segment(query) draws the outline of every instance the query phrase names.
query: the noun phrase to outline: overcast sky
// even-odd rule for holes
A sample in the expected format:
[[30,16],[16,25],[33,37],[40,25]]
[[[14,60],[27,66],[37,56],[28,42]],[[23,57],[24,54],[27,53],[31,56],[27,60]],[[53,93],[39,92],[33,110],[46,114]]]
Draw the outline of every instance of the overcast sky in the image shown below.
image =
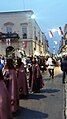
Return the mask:
[[[49,43],[49,45],[52,52],[54,48],[55,50],[56,48],[56,52],[59,46],[60,38],[58,34],[59,33],[55,33],[53,38],[51,39],[49,38],[48,33],[50,29],[59,27],[60,25],[62,28],[62,30],[64,26],[67,22],[67,0],[1,0],[0,3],[0,12],[3,11],[18,11],[29,10],[33,10],[33,11],[36,16],[35,20],[36,18],[36,20],[43,32],[45,32],[46,35],[48,39]],[[58,43],[58,44],[57,46],[56,43],[54,47],[54,43],[55,39]]]

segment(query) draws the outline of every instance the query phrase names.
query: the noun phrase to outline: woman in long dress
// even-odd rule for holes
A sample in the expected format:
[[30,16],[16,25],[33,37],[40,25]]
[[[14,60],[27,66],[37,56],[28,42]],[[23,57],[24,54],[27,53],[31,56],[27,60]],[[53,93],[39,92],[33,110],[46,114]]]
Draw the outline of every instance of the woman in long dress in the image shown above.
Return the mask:
[[8,92],[6,86],[4,82],[3,73],[2,75],[2,70],[0,70],[0,119],[12,119],[11,111],[10,106],[10,100]]

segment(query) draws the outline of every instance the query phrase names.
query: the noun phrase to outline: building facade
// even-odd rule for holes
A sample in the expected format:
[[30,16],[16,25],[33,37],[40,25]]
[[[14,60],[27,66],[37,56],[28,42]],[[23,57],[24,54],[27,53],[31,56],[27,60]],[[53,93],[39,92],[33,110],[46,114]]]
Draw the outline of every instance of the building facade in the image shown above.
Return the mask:
[[64,33],[62,37],[61,38],[60,47],[59,48],[59,53],[60,51],[61,55],[63,55],[67,54],[67,24],[65,24],[64,29]]
[[7,52],[5,52],[8,48],[9,46],[9,48],[12,47],[15,49],[19,48],[20,50],[24,49],[22,50],[26,50],[25,51],[28,56],[33,55],[45,55],[45,53],[48,49],[47,43],[46,42],[47,40],[44,33],[42,32],[35,19],[32,19],[32,15],[34,14],[33,11],[29,10],[30,11],[23,11],[7,12],[0,12],[0,54],[6,55],[4,54]]

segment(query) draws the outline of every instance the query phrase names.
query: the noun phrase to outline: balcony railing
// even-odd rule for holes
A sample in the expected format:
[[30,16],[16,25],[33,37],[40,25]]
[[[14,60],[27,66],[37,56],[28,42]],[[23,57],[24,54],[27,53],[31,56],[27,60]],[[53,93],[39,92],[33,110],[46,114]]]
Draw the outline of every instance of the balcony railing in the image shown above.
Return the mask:
[[11,38],[15,38],[19,39],[19,35],[16,33],[4,33],[0,32],[0,39],[4,39]]

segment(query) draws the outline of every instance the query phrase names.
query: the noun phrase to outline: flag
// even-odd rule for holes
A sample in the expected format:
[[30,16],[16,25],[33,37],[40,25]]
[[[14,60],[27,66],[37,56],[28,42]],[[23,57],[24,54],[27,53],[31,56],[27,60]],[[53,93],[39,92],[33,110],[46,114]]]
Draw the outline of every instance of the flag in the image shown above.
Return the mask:
[[58,32],[59,35],[63,35],[64,34],[63,31],[61,27],[59,27]]
[[53,32],[51,31],[49,31],[49,37],[52,38],[53,36]]

